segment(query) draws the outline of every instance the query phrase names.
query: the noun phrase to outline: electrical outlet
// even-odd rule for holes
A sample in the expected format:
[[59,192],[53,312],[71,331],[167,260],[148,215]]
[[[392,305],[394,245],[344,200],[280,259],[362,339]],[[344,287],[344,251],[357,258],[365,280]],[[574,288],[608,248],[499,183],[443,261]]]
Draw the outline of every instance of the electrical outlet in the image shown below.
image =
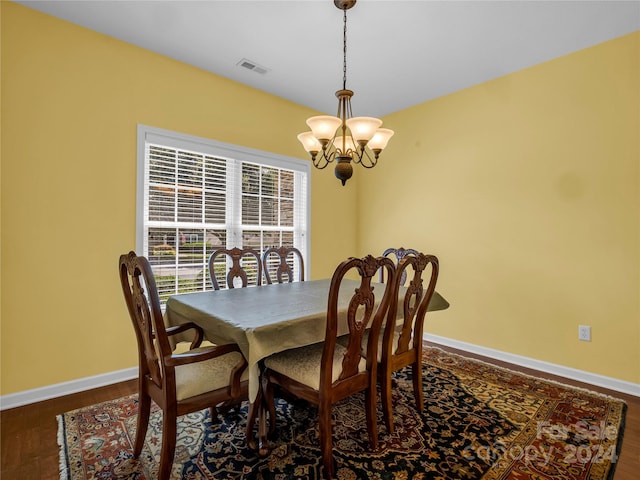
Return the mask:
[[578,336],[579,340],[584,341],[591,341],[591,330],[590,326],[579,325],[579,331]]

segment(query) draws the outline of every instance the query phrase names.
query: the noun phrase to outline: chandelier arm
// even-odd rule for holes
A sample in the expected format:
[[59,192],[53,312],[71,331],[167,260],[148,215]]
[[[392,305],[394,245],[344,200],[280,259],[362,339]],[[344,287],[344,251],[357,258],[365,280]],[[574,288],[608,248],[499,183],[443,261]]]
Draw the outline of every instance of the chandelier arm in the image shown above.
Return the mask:
[[[325,168],[329,165],[329,162],[325,159],[324,155],[321,157],[317,158],[313,160],[313,163],[314,167],[321,170]],[[322,160],[326,160],[323,163]]]
[[323,151],[323,156],[325,156],[325,158],[330,158],[329,162],[333,161],[333,157],[335,157],[337,148],[335,145],[336,137],[335,133],[334,135],[330,140]]
[[335,158],[335,150],[327,154],[328,149],[322,151],[322,155],[317,156],[313,161],[313,166],[319,169],[325,169],[329,164],[333,162]]
[[377,158],[371,156],[369,149],[365,147],[359,149],[359,153],[357,153],[357,157],[353,158],[353,164],[359,164],[363,167],[369,169],[375,167],[377,163]]

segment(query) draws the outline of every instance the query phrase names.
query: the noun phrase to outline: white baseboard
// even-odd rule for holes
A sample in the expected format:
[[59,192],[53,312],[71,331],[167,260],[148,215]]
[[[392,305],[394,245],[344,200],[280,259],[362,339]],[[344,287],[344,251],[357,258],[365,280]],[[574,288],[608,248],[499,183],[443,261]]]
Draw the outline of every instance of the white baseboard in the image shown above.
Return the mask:
[[593,385],[628,394],[640,397],[640,384],[617,379],[551,363],[530,358],[480,346],[456,340],[431,334],[424,334],[423,337],[426,341],[473,353],[498,360],[504,361],[513,364]]
[[5,410],[45,400],[96,388],[136,378],[138,374],[138,367],[130,368],[98,375],[60,383],[48,386],[0,396],[0,410]]

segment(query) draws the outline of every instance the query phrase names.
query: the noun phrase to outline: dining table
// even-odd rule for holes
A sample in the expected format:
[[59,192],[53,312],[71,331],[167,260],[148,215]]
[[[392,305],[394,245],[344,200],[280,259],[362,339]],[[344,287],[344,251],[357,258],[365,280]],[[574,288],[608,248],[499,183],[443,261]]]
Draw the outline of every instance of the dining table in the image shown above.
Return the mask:
[[[201,327],[207,340],[215,344],[236,343],[247,360],[249,375],[248,384],[249,418],[253,418],[253,408],[259,408],[258,399],[260,388],[260,361],[275,353],[324,341],[329,291],[331,279],[315,280],[216,290],[211,290],[173,295],[167,300],[165,312],[165,323],[170,326],[191,322]],[[359,281],[343,279],[338,301],[339,315],[338,335],[349,333],[346,321],[340,321],[340,315],[346,317],[347,306],[354,290],[360,285]],[[436,291],[433,295],[428,306],[428,311],[445,310],[450,304]],[[254,449],[256,444],[253,435],[253,426],[247,422],[247,441]],[[379,284],[380,292],[386,287]],[[402,302],[398,301],[400,314]],[[399,295],[405,294],[403,288]]]

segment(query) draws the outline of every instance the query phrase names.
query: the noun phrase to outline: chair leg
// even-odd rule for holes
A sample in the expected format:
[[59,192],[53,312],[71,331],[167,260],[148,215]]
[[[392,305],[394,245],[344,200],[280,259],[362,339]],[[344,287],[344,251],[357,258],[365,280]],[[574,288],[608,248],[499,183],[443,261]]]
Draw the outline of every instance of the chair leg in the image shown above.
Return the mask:
[[234,410],[236,414],[239,414],[242,406],[242,399],[234,399],[236,398],[225,401],[216,406],[217,412],[224,414],[226,414],[231,411]]
[[136,437],[134,445],[134,450],[133,452],[134,458],[138,458],[143,448],[149,422],[151,402],[150,398],[144,391],[139,394],[138,412]]
[[332,479],[334,474],[334,467],[332,447],[332,436],[331,413],[331,405],[327,402],[322,402],[318,405],[319,417],[319,437],[321,448],[322,459],[324,470],[324,475],[326,479]]
[[248,445],[251,450],[257,450],[258,448],[254,434],[255,421],[259,413],[260,405],[257,400],[249,403],[245,433]]
[[259,428],[258,429],[258,455],[263,458],[269,454],[269,446],[267,438],[267,421],[266,417],[265,394],[263,393],[261,388],[258,395],[259,408],[258,421]]
[[388,434],[392,434],[394,431],[393,419],[392,404],[392,381],[391,372],[383,368],[382,373],[381,388],[382,406],[384,419]]
[[376,416],[377,406],[377,401],[376,388],[375,383],[368,388],[365,393],[367,431],[368,431],[371,449],[375,451],[378,447],[377,414]]
[[422,384],[422,367],[419,356],[416,362],[412,363],[412,368],[413,386],[416,405],[418,412],[422,412],[424,407],[423,393]]
[[264,390],[264,401],[268,410],[269,419],[269,423],[268,434],[273,435],[275,431],[276,425],[276,410],[275,406],[274,385],[266,379],[263,386]]
[[216,422],[217,424],[218,417],[217,419],[218,412],[216,406],[211,406],[209,410],[210,410],[210,413],[212,427]]
[[175,412],[165,411],[163,415],[162,438],[162,442],[159,468],[158,475],[158,480],[168,480],[170,476],[175,452],[177,429],[177,416]]

